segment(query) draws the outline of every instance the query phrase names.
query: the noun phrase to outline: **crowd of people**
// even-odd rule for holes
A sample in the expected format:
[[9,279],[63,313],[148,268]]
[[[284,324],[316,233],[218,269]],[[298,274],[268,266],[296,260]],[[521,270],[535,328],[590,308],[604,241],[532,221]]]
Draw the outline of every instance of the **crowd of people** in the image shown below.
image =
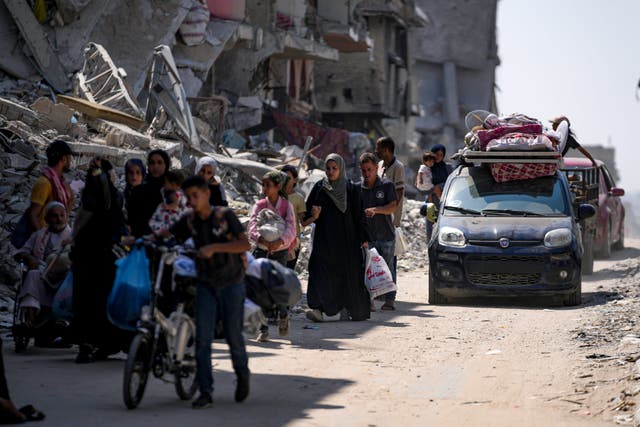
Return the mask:
[[[221,320],[237,377],[236,401],[242,401],[249,395],[249,368],[242,331],[243,317],[245,253],[250,250],[255,258],[267,258],[292,269],[296,267],[301,246],[301,233],[305,227],[313,226],[312,248],[308,264],[307,318],[315,322],[338,320],[366,321],[377,308],[365,285],[365,250],[375,248],[385,261],[397,285],[396,228],[400,226],[405,188],[405,167],[395,156],[395,143],[385,136],[376,142],[375,153],[367,152],[358,157],[362,180],[357,184],[348,179],[343,158],[334,153],[324,160],[325,176],[312,187],[306,199],[296,191],[298,170],[290,165],[262,176],[262,198],[254,203],[246,230],[228,205],[223,184],[216,177],[218,163],[211,157],[201,157],[192,171],[172,169],[170,156],[163,150],[150,151],[145,161],[132,158],[125,163],[125,187],[122,192],[117,189],[114,168],[108,160],[96,158],[90,162],[72,228],[68,223],[73,208],[73,194],[63,175],[71,166],[74,153],[64,141],[53,141],[46,150],[47,166],[33,188],[30,207],[27,213],[32,234],[15,256],[29,267],[17,301],[26,325],[35,326],[40,319],[50,315],[52,299],[67,270],[71,269],[73,280],[73,343],[78,345],[77,363],[90,363],[128,349],[132,333],[117,328],[107,320],[106,305],[116,272],[113,245],[150,235],[182,241],[192,238],[197,250],[196,341],[197,382],[201,393],[193,403],[194,409],[211,405],[213,386],[210,349],[216,320]],[[438,203],[442,186],[450,170],[444,162],[445,147],[435,146],[423,159],[416,183],[430,203]],[[289,306],[280,306],[273,312],[280,336],[287,335],[289,328]],[[381,311],[395,311],[396,291],[382,295]],[[269,340],[267,324],[260,328],[257,341]]]

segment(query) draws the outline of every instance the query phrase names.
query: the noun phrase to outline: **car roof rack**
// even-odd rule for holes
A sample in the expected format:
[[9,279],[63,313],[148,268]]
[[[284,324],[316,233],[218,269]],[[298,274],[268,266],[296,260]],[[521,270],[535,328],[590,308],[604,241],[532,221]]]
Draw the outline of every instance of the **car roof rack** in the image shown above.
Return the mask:
[[560,164],[562,157],[561,153],[554,151],[476,151],[468,150],[461,154],[462,160],[468,164],[472,164],[475,166],[483,164],[500,163],[551,163]]

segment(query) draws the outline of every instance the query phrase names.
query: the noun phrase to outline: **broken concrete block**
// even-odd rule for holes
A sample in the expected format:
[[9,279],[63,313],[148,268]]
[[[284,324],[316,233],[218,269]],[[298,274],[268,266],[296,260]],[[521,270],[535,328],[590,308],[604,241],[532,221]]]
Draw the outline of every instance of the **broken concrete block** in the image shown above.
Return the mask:
[[241,22],[228,21],[213,19],[207,25],[205,37],[206,42],[196,46],[187,46],[186,44],[178,42],[173,48],[173,52],[177,67],[187,67],[199,72],[208,73],[217,58],[223,51],[227,42],[232,43],[231,40]]
[[32,110],[17,103],[4,98],[0,98],[0,114],[7,118],[9,120],[18,120],[23,122],[30,126],[34,126],[38,123],[39,117],[37,113]]
[[60,92],[66,91],[70,87],[70,82],[56,52],[51,45],[43,26],[36,19],[28,3],[20,0],[4,0],[5,5],[11,14],[21,33],[34,59],[43,75],[50,85]]
[[210,142],[213,141],[214,133],[212,127],[205,121],[197,117],[193,117],[194,122],[199,136],[203,139]]
[[133,148],[137,148],[145,150],[149,149],[151,138],[125,125],[104,120],[97,120],[91,124],[98,131],[106,135],[106,145],[114,147]]
[[9,12],[1,1],[0,3],[0,28],[2,28],[2,35],[0,38],[0,52],[3,52],[0,56],[0,68],[15,77],[23,79],[29,79],[38,75],[37,71],[29,61],[21,49],[18,37],[19,32]]
[[74,117],[75,111],[63,104],[55,104],[48,98],[40,97],[31,106],[32,109],[40,114],[41,119],[40,123],[46,127],[58,130],[59,132],[66,133],[68,129],[72,126],[72,118]]

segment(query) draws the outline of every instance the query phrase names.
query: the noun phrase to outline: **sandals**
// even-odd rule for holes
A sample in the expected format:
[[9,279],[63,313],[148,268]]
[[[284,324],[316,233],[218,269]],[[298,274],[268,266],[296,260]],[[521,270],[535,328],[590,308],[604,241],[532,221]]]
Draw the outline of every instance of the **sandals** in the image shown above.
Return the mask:
[[46,415],[42,412],[38,410],[32,405],[27,405],[20,408],[19,411],[20,412],[24,415],[25,419],[25,421],[40,421],[44,419]]
[[385,301],[385,303],[381,306],[380,310],[385,311],[395,311],[394,301]]

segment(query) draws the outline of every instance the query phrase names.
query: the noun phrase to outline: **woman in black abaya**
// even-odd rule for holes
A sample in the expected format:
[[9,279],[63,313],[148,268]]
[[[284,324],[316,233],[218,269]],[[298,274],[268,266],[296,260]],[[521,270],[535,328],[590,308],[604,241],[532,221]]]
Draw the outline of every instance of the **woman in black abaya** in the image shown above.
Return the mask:
[[364,241],[363,220],[364,215],[361,208],[358,188],[346,178],[344,160],[338,154],[330,154],[325,161],[326,177],[314,185],[307,199],[307,217],[303,224],[315,223],[313,246],[308,266],[309,276],[307,295],[308,303],[311,310],[307,312],[307,317],[314,321],[330,320],[326,317],[340,316],[341,319],[364,320],[370,317],[370,301],[368,292],[364,284],[363,254],[361,246]]
[[122,196],[114,186],[112,178],[112,166],[107,160],[93,159],[90,166],[81,198],[81,206],[75,221],[73,233],[74,240],[71,254],[74,283],[73,288],[73,309],[74,313],[73,326],[80,349],[75,363],[86,363],[105,358],[109,355],[128,348],[130,334],[117,328],[110,323],[107,317],[107,300],[115,279],[115,256],[112,251],[113,244],[118,242],[126,232],[122,208],[123,201]]
[[131,197],[127,208],[128,222],[131,229],[131,234],[136,237],[151,234],[152,232],[149,226],[149,221],[159,204],[163,202],[161,190],[165,183],[165,175],[171,166],[170,157],[164,150],[154,150],[149,153],[147,158],[148,172],[144,182],[132,190]]

